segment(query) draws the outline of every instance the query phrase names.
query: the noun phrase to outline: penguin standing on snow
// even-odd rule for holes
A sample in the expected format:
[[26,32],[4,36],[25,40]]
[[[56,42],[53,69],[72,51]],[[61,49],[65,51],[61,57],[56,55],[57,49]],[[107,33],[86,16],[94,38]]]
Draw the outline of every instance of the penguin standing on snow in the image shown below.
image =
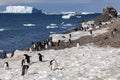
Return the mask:
[[58,65],[57,61],[55,60],[51,60],[50,63],[51,70],[53,70],[53,71],[57,69]]
[[80,46],[79,41],[76,46],[79,50]]
[[28,64],[26,59],[22,59],[21,64],[21,66],[25,65],[29,65]]
[[30,57],[32,57],[26,54],[24,54],[26,60],[28,61],[26,62],[30,64]]
[[38,52],[39,60],[40,61],[42,62],[42,59],[43,55],[42,55],[39,53]]
[[23,77],[26,73],[27,75],[27,73],[29,66],[27,65],[23,65],[22,68],[22,75]]
[[8,62],[5,62],[4,64],[4,68],[6,71],[9,67],[9,66]]

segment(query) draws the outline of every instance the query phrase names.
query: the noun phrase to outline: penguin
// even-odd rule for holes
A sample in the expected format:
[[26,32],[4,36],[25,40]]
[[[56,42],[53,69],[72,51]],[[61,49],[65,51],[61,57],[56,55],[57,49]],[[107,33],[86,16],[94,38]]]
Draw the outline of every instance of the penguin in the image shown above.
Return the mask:
[[4,50],[4,58],[7,58],[7,54]]
[[9,67],[9,66],[8,62],[5,62],[4,64],[4,68],[6,71]]
[[51,41],[48,42],[49,48],[51,48],[52,44],[51,45]]
[[70,39],[71,38],[71,34],[69,34]]
[[21,64],[21,66],[25,65],[29,65],[28,64],[26,59],[22,59]]
[[58,65],[57,61],[55,60],[51,60],[50,63],[51,70],[54,71],[57,69]]
[[11,56],[12,58],[14,56],[15,52],[15,50],[13,50]]
[[79,50],[80,46],[79,41],[76,46]]
[[69,44],[73,43],[72,42],[71,38],[70,40],[69,38]]
[[90,34],[92,34],[92,30],[90,30]]
[[30,57],[32,57],[26,54],[24,54],[26,60],[28,61],[26,62],[30,64]]
[[45,49],[48,49],[48,44],[45,44]]
[[27,75],[27,73],[29,66],[27,65],[23,65],[22,68],[22,75],[23,77],[26,73]]
[[38,52],[39,60],[40,61],[42,62],[42,59],[43,55],[42,55],[39,53]]

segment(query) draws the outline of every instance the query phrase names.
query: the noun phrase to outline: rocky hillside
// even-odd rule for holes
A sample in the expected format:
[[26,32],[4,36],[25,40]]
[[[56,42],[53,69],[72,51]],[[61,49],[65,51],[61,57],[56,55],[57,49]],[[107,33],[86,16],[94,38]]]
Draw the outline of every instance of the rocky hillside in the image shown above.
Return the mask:
[[99,24],[99,22],[105,22],[112,19],[112,18],[116,18],[117,16],[117,10],[115,9],[111,6],[110,7],[106,7],[103,9],[103,13],[101,15],[94,19],[92,20],[95,20],[96,24]]

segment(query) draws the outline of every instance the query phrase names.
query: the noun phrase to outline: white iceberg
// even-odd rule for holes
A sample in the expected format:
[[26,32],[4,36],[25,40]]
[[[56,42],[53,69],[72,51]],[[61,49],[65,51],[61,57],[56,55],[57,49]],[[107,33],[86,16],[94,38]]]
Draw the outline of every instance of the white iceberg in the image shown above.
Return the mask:
[[72,15],[73,16],[75,15],[73,14],[66,14],[62,16],[62,19],[70,19]]
[[5,30],[1,28],[0,31],[1,32]]
[[76,16],[76,18],[81,18],[81,16]]
[[93,12],[82,12],[81,14],[85,15],[90,14],[96,14]]
[[58,28],[57,24],[51,24],[45,27],[48,29],[51,28]]
[[35,24],[23,24],[23,26],[30,27],[35,26]]
[[72,24],[68,24],[70,23],[66,24],[63,24],[63,26],[72,26]]
[[2,12],[5,13],[43,13],[41,11],[36,9],[32,7],[26,6],[7,6],[5,11]]

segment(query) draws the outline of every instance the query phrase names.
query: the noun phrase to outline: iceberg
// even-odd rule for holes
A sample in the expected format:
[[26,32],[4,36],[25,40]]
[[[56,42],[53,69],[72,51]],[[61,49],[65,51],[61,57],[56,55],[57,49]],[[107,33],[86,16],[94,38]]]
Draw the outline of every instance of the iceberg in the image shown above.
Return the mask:
[[23,26],[26,26],[31,27],[36,25],[34,24],[23,24]]
[[61,12],[61,14],[76,14],[76,12]]
[[72,15],[73,16],[75,15],[73,14],[65,14],[67,15],[63,15],[62,18],[63,19],[70,19]]
[[82,12],[81,14],[85,15],[90,14],[96,14],[93,12]]
[[0,29],[0,33],[2,31],[4,31],[4,29]]
[[65,24],[62,26],[72,26],[72,24]]
[[58,28],[57,24],[51,24],[45,27],[48,29],[51,28]]
[[42,11],[40,10],[38,10],[32,7],[26,6],[7,6],[5,11],[2,13],[42,13]]

